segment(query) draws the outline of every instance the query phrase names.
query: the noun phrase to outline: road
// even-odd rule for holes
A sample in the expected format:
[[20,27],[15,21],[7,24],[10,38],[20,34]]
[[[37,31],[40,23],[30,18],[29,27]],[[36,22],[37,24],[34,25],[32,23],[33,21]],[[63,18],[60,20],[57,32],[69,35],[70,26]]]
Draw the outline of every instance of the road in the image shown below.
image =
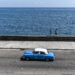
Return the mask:
[[19,49],[0,49],[0,75],[51,75],[49,74],[54,75],[75,75],[75,50],[49,50],[52,51],[55,53],[56,58],[54,62],[39,61],[20,61],[20,57],[23,55],[24,51]]

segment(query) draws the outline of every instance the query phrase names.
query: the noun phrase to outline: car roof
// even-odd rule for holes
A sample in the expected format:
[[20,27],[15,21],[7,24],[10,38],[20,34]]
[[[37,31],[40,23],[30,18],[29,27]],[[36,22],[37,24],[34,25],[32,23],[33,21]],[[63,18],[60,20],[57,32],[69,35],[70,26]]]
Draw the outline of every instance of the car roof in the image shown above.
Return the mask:
[[40,51],[46,53],[44,54],[48,54],[48,53],[47,49],[41,48],[35,48],[34,51]]

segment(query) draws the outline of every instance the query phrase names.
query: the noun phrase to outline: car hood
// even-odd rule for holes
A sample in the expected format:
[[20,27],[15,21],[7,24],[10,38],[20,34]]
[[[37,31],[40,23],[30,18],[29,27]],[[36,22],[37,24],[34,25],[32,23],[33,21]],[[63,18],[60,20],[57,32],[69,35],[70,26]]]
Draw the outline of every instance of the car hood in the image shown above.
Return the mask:
[[54,53],[53,52],[49,52],[48,55],[50,56],[54,56]]

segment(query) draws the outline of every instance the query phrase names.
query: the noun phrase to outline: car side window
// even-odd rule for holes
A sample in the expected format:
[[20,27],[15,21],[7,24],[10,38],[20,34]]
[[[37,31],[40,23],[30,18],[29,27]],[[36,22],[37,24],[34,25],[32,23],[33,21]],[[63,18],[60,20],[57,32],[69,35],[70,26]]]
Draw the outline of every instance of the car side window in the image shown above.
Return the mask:
[[39,52],[37,51],[33,51],[34,54],[39,54]]
[[44,52],[40,52],[40,54],[46,54]]

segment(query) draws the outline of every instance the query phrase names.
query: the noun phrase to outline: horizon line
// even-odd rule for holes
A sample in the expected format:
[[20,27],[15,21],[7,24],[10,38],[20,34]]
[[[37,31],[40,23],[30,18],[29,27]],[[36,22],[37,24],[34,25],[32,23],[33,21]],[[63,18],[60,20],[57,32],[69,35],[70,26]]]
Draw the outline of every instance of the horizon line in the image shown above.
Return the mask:
[[75,7],[0,7],[1,8],[75,8]]

